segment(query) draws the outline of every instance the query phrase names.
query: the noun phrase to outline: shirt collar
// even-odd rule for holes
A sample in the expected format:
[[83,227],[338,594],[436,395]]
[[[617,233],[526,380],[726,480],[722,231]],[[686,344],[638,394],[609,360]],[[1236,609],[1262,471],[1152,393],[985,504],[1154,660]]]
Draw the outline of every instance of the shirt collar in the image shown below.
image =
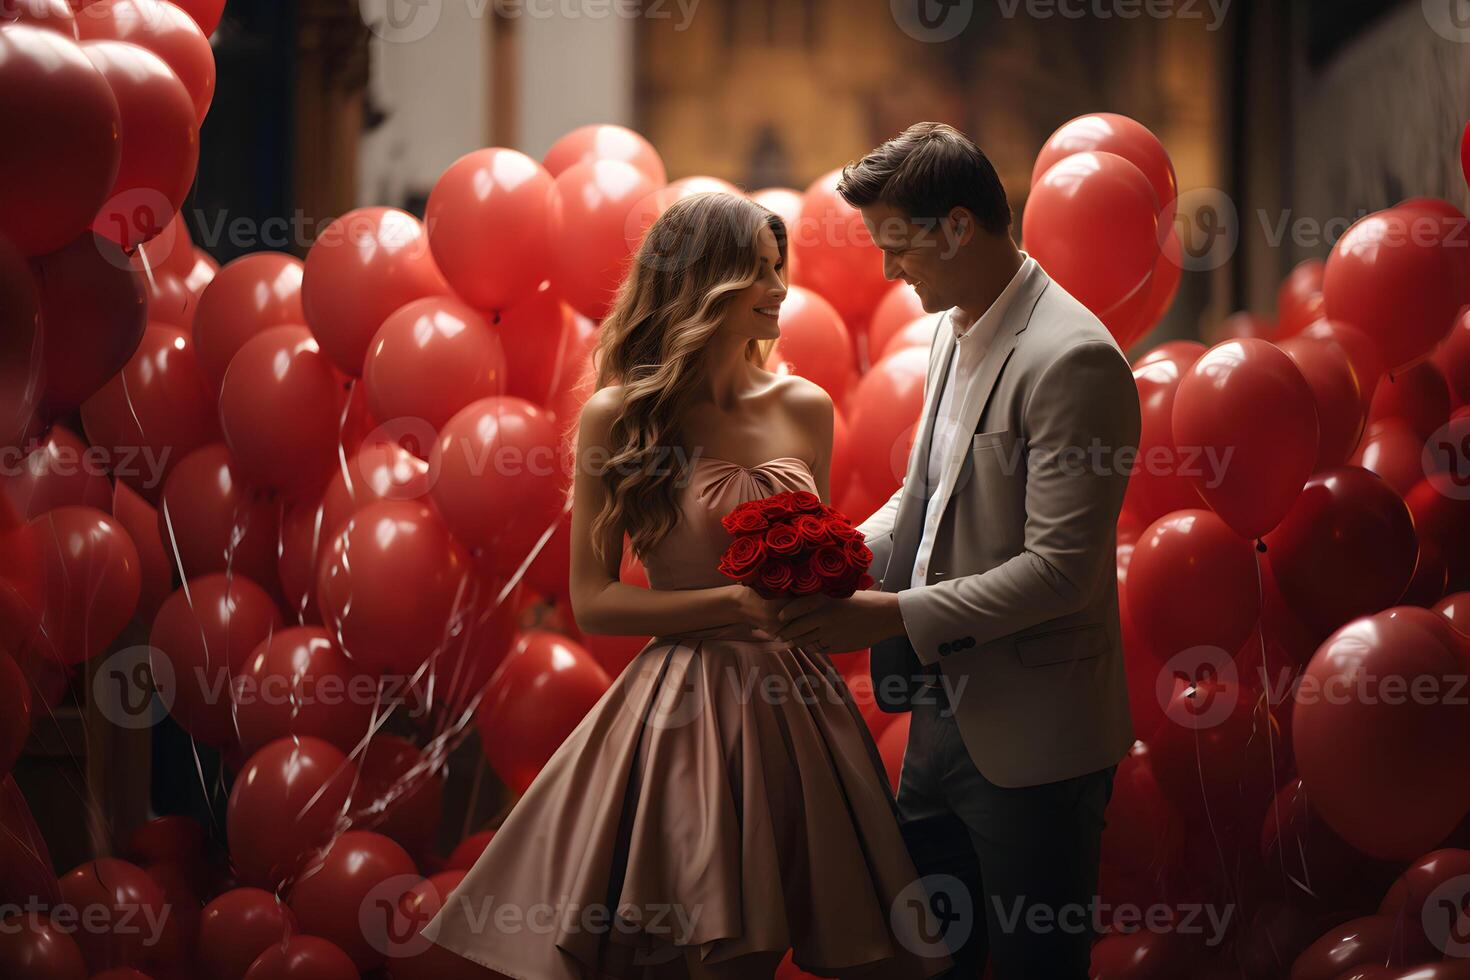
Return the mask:
[[1020,251],[1022,261],[1012,279],[982,316],[963,330],[956,326],[954,315],[957,310],[951,309],[946,315],[946,320],[959,343],[970,337],[978,339],[981,347],[988,346],[997,332],[1022,285],[1038,263],[1024,251]]

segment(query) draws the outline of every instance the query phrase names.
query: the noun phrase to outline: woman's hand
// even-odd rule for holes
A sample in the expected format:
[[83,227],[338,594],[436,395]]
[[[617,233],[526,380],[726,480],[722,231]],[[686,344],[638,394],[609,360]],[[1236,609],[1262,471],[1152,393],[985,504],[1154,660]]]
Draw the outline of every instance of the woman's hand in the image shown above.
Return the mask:
[[743,584],[730,585],[731,599],[735,613],[739,621],[774,638],[783,624],[778,613],[787,600],[783,599],[766,599],[753,589]]

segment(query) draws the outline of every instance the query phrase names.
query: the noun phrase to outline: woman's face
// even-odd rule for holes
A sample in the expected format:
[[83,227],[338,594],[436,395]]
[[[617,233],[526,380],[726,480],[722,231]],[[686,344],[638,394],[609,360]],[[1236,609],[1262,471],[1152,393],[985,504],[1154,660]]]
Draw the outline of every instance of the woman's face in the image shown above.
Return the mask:
[[778,325],[779,308],[786,295],[785,268],[774,232],[766,225],[760,231],[757,243],[759,266],[756,280],[732,297],[722,328],[740,337],[763,340],[777,338],[781,334]]

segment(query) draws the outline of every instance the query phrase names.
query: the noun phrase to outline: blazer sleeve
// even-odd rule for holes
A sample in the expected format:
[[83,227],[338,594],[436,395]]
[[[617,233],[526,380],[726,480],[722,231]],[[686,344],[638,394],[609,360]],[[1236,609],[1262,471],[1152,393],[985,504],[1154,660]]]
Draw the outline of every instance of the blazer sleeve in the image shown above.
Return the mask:
[[1115,569],[1115,530],[1139,436],[1140,406],[1130,367],[1120,352],[1106,341],[1089,341],[1064,351],[1033,384],[1023,414],[1026,441],[1024,550],[988,571],[899,592],[900,611],[913,649],[925,664],[938,662],[940,645],[961,637],[973,637],[976,646],[1084,608]]
[[880,581],[886,576],[893,545],[893,532],[897,514],[903,493],[902,483],[899,488],[882,507],[859,525],[857,529],[864,535],[865,543],[874,554],[871,567],[874,572],[874,577]]

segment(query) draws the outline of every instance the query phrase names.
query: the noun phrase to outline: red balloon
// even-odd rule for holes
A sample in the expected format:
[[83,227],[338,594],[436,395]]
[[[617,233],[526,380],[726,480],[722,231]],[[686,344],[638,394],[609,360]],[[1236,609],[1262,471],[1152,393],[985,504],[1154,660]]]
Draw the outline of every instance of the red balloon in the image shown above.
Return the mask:
[[129,249],[161,233],[176,216],[194,180],[199,154],[198,125],[193,97],[167,62],[146,47],[115,40],[82,40],[80,47],[111,86],[118,105],[122,135],[117,174],[107,198],[91,224],[93,231]]
[[368,504],[383,500],[419,502],[432,507],[428,497],[433,474],[428,464],[395,443],[374,443],[363,447],[344,468],[339,468],[327,486],[322,498],[319,533],[322,544],[320,550],[325,550],[354,514]]
[[42,648],[65,665],[76,665],[105,650],[132,617],[140,592],[140,564],[137,550],[121,525],[104,511],[84,506],[62,506],[34,519],[27,528],[40,545],[46,593],[41,613]]
[[1425,475],[1422,456],[1424,441],[1406,421],[1395,417],[1374,422],[1367,427],[1351,460],[1352,465],[1364,468],[1378,475],[1399,494],[1406,495]]
[[1420,541],[1432,541],[1438,544],[1448,563],[1448,591],[1462,591],[1470,588],[1470,551],[1459,544],[1470,539],[1470,501],[1463,494],[1453,495],[1447,494],[1437,480],[1425,478],[1414,485],[1403,498],[1413,517],[1416,532]]
[[396,843],[383,835],[364,831],[348,831],[335,838],[324,854],[314,858],[290,892],[291,909],[305,932],[325,938],[347,953],[361,972],[380,967],[392,945],[394,919],[398,902],[419,877],[411,857]]
[[1462,592],[1446,596],[1434,605],[1434,611],[1442,616],[1453,626],[1462,633],[1470,637],[1470,593]]
[[421,881],[405,894],[399,905],[398,916],[402,921],[394,932],[399,939],[392,954],[389,970],[393,980],[500,980],[501,975],[422,937],[421,931],[444,906],[447,900],[465,877],[465,870],[446,870]]
[[395,208],[370,207],[353,210],[333,220],[315,241],[307,255],[301,296],[308,322],[324,353],[348,376],[359,376],[370,341],[388,315],[412,300],[446,293],[450,290],[434,261],[424,228],[414,216]]
[[377,733],[367,744],[358,759],[360,776],[352,804],[358,826],[376,831],[392,839],[413,854],[425,854],[431,852],[441,822],[445,777],[444,769],[432,765],[427,754],[411,742],[391,734]]
[[[449,640],[456,616],[465,610],[464,588],[468,559],[463,549],[429,508],[413,501],[382,501],[368,504],[357,511],[333,541],[317,576],[317,596],[325,623],[345,653],[366,673],[409,675]],[[413,589],[404,589],[404,582],[414,582]]]
[[133,271],[126,256],[111,242],[85,234],[58,251],[33,259],[31,265],[39,292],[45,386],[40,408],[44,417],[56,419],[71,412],[124,367],[140,343],[146,324],[146,294],[141,277]]
[[[161,233],[140,246],[136,257],[139,261],[139,268],[146,268],[156,275],[166,273],[183,280],[191,274],[196,264],[196,252],[183,213],[177,213]],[[117,0],[124,3],[129,0]],[[151,316],[155,312],[150,308]]]
[[550,217],[554,192],[553,176],[531,158],[513,149],[491,148],[473,151],[454,162],[437,181],[428,199],[425,217],[433,256],[448,282],[467,303],[481,310],[504,310],[527,298],[551,273]]
[[42,391],[43,361],[42,340],[37,289],[28,265],[13,246],[0,235],[0,446],[22,445],[41,428],[36,413]]
[[235,719],[242,747],[248,754],[284,736],[314,736],[349,754],[370,733],[378,697],[377,679],[359,674],[357,667],[341,653],[326,630],[316,627],[295,627],[274,631],[263,638],[253,651],[241,659],[233,683]]
[[314,936],[295,935],[281,943],[272,945],[264,950],[245,973],[244,980],[359,980],[360,974],[350,957],[331,942]]
[[84,910],[88,916],[84,928],[77,928],[73,934],[90,968],[95,971],[118,966],[147,967],[158,962],[161,951],[157,938],[144,923],[159,923],[173,911],[159,885],[142,869],[128,862],[113,858],[103,858],[77,866],[59,879],[63,901],[73,909]]
[[1335,980],[1342,977],[1357,977],[1354,967],[1372,968],[1391,960],[1397,965],[1401,961],[1395,953],[1401,947],[1402,939],[1393,920],[1389,916],[1373,915],[1356,918],[1330,929],[1297,957],[1291,968],[1291,980]]
[[1312,390],[1319,422],[1319,447],[1313,470],[1317,471],[1343,465],[1350,459],[1362,435],[1364,426],[1363,399],[1356,374],[1345,349],[1335,341],[1298,335],[1280,342],[1278,346],[1291,358]]
[[464,626],[461,631],[429,660],[426,671],[413,679],[415,710],[435,712],[441,717],[452,719],[463,715],[464,710],[480,692],[512,648],[519,624],[520,604],[516,599],[521,593],[516,590],[497,602],[505,584],[502,577],[486,569],[482,562],[471,578]]
[[165,482],[159,508],[159,534],[180,575],[186,579],[214,572],[229,572],[249,578],[273,594],[277,590],[276,553],[280,505],[243,481],[239,470],[223,444],[213,444],[191,452],[181,460]]
[[1424,609],[1399,607],[1351,622],[1333,633],[1315,653],[1297,690],[1293,726],[1297,760],[1302,777],[1325,819],[1344,840],[1370,856],[1410,860],[1442,841],[1470,811],[1470,783],[1444,777],[1460,765],[1470,747],[1470,719],[1451,698],[1445,697],[1465,671],[1464,641],[1439,616]]
[[540,536],[557,521],[564,505],[565,475],[556,449],[560,441],[549,414],[520,398],[500,397],[476,401],[455,415],[442,428],[430,460],[430,472],[437,475],[430,492],[447,525],[464,544],[489,551],[500,565],[516,568]]
[[571,309],[563,304],[550,284],[544,284],[520,304],[499,314],[495,319],[493,328],[502,345],[507,365],[505,393],[545,406],[562,384],[562,376],[571,370],[575,315]]
[[861,212],[846,202],[836,191],[842,170],[835,169],[819,177],[805,190],[799,222],[787,229],[789,251],[795,258],[799,278],[791,281],[821,294],[849,324],[867,318],[892,287],[884,275],[882,255],[862,219]]
[[1176,394],[1183,376],[1205,351],[1204,345],[1194,341],[1175,340],[1154,348],[1133,364],[1133,375],[1140,399],[1141,427],[1136,464],[1130,477],[1123,508],[1147,524],[1173,511],[1202,506],[1203,500],[1186,472],[1188,462],[1175,445],[1173,435],[1173,411]]
[[1102,840],[1100,891],[1109,904],[1141,900],[1152,901],[1165,870],[1177,868],[1183,856],[1185,843],[1181,816],[1164,793],[1154,772],[1151,752],[1144,742],[1137,741],[1117,767]]
[[1384,372],[1384,364],[1376,344],[1369,336],[1357,328],[1345,323],[1323,319],[1318,319],[1301,331],[1301,337],[1332,340],[1340,345],[1346,353],[1351,364],[1361,392],[1365,415],[1368,410],[1377,387]]
[[562,171],[555,179],[551,227],[554,258],[553,286],[573,308],[596,321],[605,316],[640,236],[634,232],[635,209],[647,205],[647,199],[661,184],[628,162],[602,159],[575,164]]
[[1264,538],[1275,582],[1294,613],[1322,636],[1354,618],[1378,612],[1398,602],[1413,575],[1418,549],[1412,518],[1401,497],[1379,477],[1362,468],[1349,466],[1314,475],[1279,526]]
[[216,76],[214,56],[207,37],[192,17],[177,5],[159,0],[97,0],[88,5],[76,21],[78,33],[83,40],[108,39],[136,44],[151,51],[168,64],[181,81],[193,102],[195,124],[202,123],[213,98]]
[[217,980],[241,980],[254,960],[269,948],[286,942],[297,931],[288,906],[269,891],[251,887],[238,887],[222,893],[205,906],[200,918],[197,955],[201,974]]
[[68,40],[75,40],[77,36],[75,15],[68,0],[5,0],[0,6],[0,26],[17,23],[52,30]]
[[171,559],[165,552],[159,533],[158,515],[156,509],[125,484],[120,482],[115,485],[110,511],[127,532],[138,551],[140,560],[140,596],[135,616],[139,623],[151,623],[173,588]]
[[861,443],[854,448],[856,471],[864,486],[884,499],[901,485],[921,414],[929,356],[929,350],[911,348],[893,354],[874,366],[861,380],[852,400],[852,430],[864,434]]
[[1390,209],[1362,217],[1336,242],[1326,264],[1323,286],[1326,316],[1359,327],[1375,341],[1389,370],[1403,370],[1429,354],[1452,326],[1464,297],[1456,275],[1458,264],[1450,253],[1455,243],[1444,240],[1443,231],[1416,219],[1417,211]]
[[1206,502],[1241,536],[1255,539],[1276,526],[1294,501],[1312,470],[1318,451],[1318,426],[1312,390],[1289,357],[1267,341],[1243,338],[1219,344],[1202,355],[1186,373],[1175,396],[1172,420],[1176,447],[1201,454],[1202,465],[1191,468],[1190,477]]
[[245,883],[272,890],[302,871],[300,862],[328,840],[349,796],[355,767],[341,751],[321,740],[309,737],[286,737],[271,743],[251,755],[234,782],[228,805],[226,825],[230,854],[238,878]]
[[1031,183],[1033,189],[1054,164],[1072,154],[1090,151],[1106,151],[1128,160],[1144,174],[1153,190],[1165,227],[1172,227],[1172,204],[1178,195],[1177,179],[1169,155],[1157,137],[1146,127],[1129,117],[1112,113],[1095,113],[1077,117],[1060,126],[1048,139],[1039,153],[1033,168]]
[[0,488],[18,515],[25,519],[32,519],[59,506],[84,506],[110,511],[111,490],[101,453],[89,451],[85,443],[63,426],[54,424],[44,440],[15,465],[8,467],[11,471],[0,475]]
[[907,746],[910,727],[910,715],[898,715],[883,730],[877,741],[877,748],[892,790],[897,793],[900,781],[902,765]]
[[89,974],[80,948],[72,937],[74,930],[58,928],[48,917],[15,913],[7,919],[0,931],[0,973],[6,976],[36,980],[86,980]]
[[1202,508],[1172,512],[1151,524],[1137,542],[1129,569],[1127,602],[1132,620],[1151,653],[1164,664],[1180,653],[1202,646],[1214,647],[1228,655],[1240,648],[1256,625],[1261,610],[1254,546],[1229,528],[1218,516]]
[[293,494],[319,486],[328,478],[337,460],[338,437],[345,396],[341,382],[310,331],[300,326],[271,327],[245,342],[233,358],[220,387],[219,414],[225,441],[245,478],[258,486]]
[[494,836],[495,831],[491,829],[471,834],[459,843],[453,850],[445,863],[446,870],[461,870],[468,871],[478,859]]
[[403,419],[421,420],[436,432],[457,412],[478,399],[504,394],[507,381],[506,358],[498,336],[478,313],[457,299],[440,296],[412,301],[390,315],[373,338],[364,361],[363,378],[368,403],[375,417],[385,421]]
[[168,326],[149,325],[139,346],[124,368],[82,405],[82,419],[89,441],[116,460],[112,468],[113,474],[152,501],[158,500],[170,469],[192,451],[221,438],[213,397],[199,369],[192,340],[187,333]]
[[1322,317],[1323,302],[1322,293],[1325,265],[1321,259],[1313,258],[1303,261],[1293,268],[1278,288],[1277,303],[1278,337],[1284,339],[1294,336]]
[[212,35],[221,19],[226,0],[176,0],[176,5],[185,10],[195,21],[206,36]]
[[[918,348],[928,352],[936,336],[936,321],[934,317],[926,315],[911,322],[889,338],[881,351],[875,352],[872,363],[875,364],[900,351],[912,348]],[[849,402],[852,394],[849,392]]]
[[1123,314],[1138,315],[1129,302],[1147,303],[1151,276],[1159,257],[1160,239],[1157,216],[1160,205],[1146,176],[1128,160],[1109,152],[1080,152],[1064,157],[1047,170],[1034,184],[1023,218],[1023,240],[1028,251],[1059,284],[1093,312],[1118,336],[1115,320]]
[[570,566],[570,540],[571,512],[567,509],[560,518],[556,529],[526,571],[525,582],[532,589],[554,603],[567,597],[569,588]]
[[233,703],[236,680],[254,649],[284,625],[278,608],[258,585],[240,575],[209,574],[192,580],[165,601],[152,625],[150,643],[155,653],[152,673],[162,699],[177,722],[198,741],[221,749],[237,742]]
[[1142,302],[1138,316],[1131,330],[1120,326],[1119,343],[1126,348],[1138,341],[1154,328],[1171,307],[1181,285],[1184,260],[1182,246],[1177,231],[1170,229],[1160,249],[1150,281],[1146,300]]
[[534,629],[524,633],[488,685],[475,715],[482,748],[492,768],[517,796],[525,791],[552,755],[609,687],[610,678],[585,649],[558,634]]
[[192,327],[200,366],[211,389],[218,391],[230,362],[247,340],[264,330],[274,326],[304,324],[306,320],[300,299],[304,268],[300,260],[282,253],[258,252],[235,259],[224,266],[201,293]]
[[23,23],[6,25],[0,33],[0,115],[11,132],[26,134],[24,139],[13,141],[0,161],[0,234],[11,241],[24,256],[36,256],[56,251],[83,234],[109,194],[118,173],[121,139],[119,104],[110,84],[77,44],[59,31]]
[[841,318],[833,307],[818,294],[799,286],[791,286],[781,306],[779,320],[780,336],[773,348],[766,367],[774,372],[799,375],[818,384],[839,404],[845,397],[847,386],[854,373],[851,340]]
[[1464,310],[1459,316],[1437,352],[1436,363],[1448,384],[1457,403],[1470,402],[1470,310]]
[[192,264],[184,279],[186,287],[197,297],[201,296],[204,288],[212,282],[221,269],[220,264],[200,248],[193,248],[193,259]]
[[544,157],[544,167],[554,177],[579,164],[600,160],[614,160],[628,163],[645,174],[655,183],[661,185],[667,181],[665,166],[656,149],[641,135],[622,126],[602,124],[591,124],[574,129],[557,140]]
[[908,282],[894,282],[883,296],[873,314],[866,330],[868,362],[876,362],[885,354],[896,337],[921,318],[929,321],[932,329],[932,318],[924,310],[916,292]]
[[1202,977],[1201,956],[1189,939],[1179,933],[1143,929],[1136,932],[1110,931],[1092,946],[1090,977],[1094,980],[1174,980],[1179,977]]
[[1433,363],[1424,361],[1400,372],[1388,374],[1378,385],[1373,397],[1369,414],[1369,423],[1386,418],[1398,418],[1404,420],[1423,439],[1427,439],[1449,420],[1452,399],[1446,378]]
[[[1424,855],[1404,870],[1384,896],[1378,910],[1378,914],[1392,917],[1398,925],[1400,941],[1413,961],[1420,961],[1445,956],[1457,956],[1465,950],[1450,947],[1451,941],[1463,946],[1463,941],[1449,931],[1457,925],[1461,914],[1459,897],[1464,891],[1449,883],[1470,875],[1470,851],[1454,848],[1443,848]],[[1438,904],[1446,892],[1435,892],[1447,885],[1454,908],[1448,915],[1455,918],[1446,922],[1447,910]]]

